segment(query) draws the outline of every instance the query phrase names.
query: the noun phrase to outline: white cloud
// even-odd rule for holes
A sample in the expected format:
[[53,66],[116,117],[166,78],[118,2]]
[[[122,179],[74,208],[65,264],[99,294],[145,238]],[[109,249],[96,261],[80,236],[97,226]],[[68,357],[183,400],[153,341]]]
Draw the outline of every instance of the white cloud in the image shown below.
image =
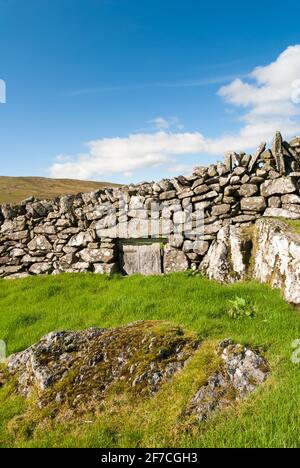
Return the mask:
[[80,155],[75,160],[62,163],[59,161],[50,168],[50,174],[54,177],[88,178],[102,176],[106,174],[118,173],[127,174],[132,173],[137,170],[149,167],[157,167],[163,164],[173,162],[172,157],[184,154],[194,154],[199,152],[199,148],[205,151],[205,144],[204,137],[199,133],[169,133],[162,131],[151,134],[136,134],[130,135],[126,138],[112,138],[93,141],[86,144],[89,150],[87,154]]
[[160,129],[160,130],[164,129],[168,129],[170,125],[168,121],[164,118],[160,117],[157,117],[149,121],[149,123],[154,125],[156,129]]
[[241,127],[239,132],[218,137],[214,139],[207,138],[198,132],[183,132],[179,120],[175,118],[168,119],[157,117],[151,121],[157,131],[153,133],[139,133],[130,135],[125,138],[105,138],[87,143],[88,153],[83,155],[79,155],[67,161],[59,160],[49,168],[52,177],[66,177],[87,179],[115,173],[131,175],[137,170],[162,166],[177,169],[187,167],[186,162],[179,158],[191,155],[211,155],[220,157],[225,151],[232,150],[238,151],[252,149],[263,140],[270,140],[275,130],[281,130],[286,138],[299,134],[300,126],[300,109],[299,105],[300,97],[300,45],[287,48],[273,63],[266,66],[258,67],[244,80],[236,79],[219,90],[218,94],[226,103],[244,109],[240,117]]
[[183,125],[177,117],[172,117],[167,119],[162,117],[157,117],[153,119],[148,122],[153,125],[154,125],[154,129],[159,130],[166,130],[170,129],[183,130],[184,126]]

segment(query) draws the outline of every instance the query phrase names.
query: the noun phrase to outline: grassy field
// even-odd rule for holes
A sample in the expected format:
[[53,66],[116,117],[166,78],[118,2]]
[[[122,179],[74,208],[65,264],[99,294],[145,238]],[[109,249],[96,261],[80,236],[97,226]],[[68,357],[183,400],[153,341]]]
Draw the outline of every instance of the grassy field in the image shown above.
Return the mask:
[[100,188],[115,186],[114,184],[107,183],[65,179],[50,179],[38,177],[8,177],[0,176],[0,204],[7,203],[18,203],[31,196],[41,199],[54,198],[66,194],[76,194],[80,192],[88,192],[96,190]]
[[[16,396],[12,396],[7,386],[0,388],[0,446],[51,447],[144,447],[300,447],[300,364],[294,364],[291,359],[293,341],[300,338],[300,313],[282,301],[278,292],[253,282],[223,286],[200,277],[183,274],[147,278],[138,276],[109,278],[86,274],[67,275],[33,278],[14,281],[0,281],[0,338],[6,341],[9,353],[23,350],[49,331],[67,329],[76,330],[92,326],[111,327],[142,319],[151,320],[167,320],[197,332],[203,344],[185,370],[177,375],[171,383],[165,384],[162,390],[151,399],[131,402],[120,394],[117,400],[108,401],[106,410],[95,420],[62,425],[54,424],[39,411],[32,409],[31,404]],[[260,348],[270,362],[271,374],[266,383],[254,394],[242,403],[214,416],[206,422],[188,425],[180,417],[182,410],[200,384],[204,383],[213,366],[213,349],[216,342],[229,336],[237,342]],[[255,307],[255,316],[236,319],[228,317],[229,301],[241,296]]]

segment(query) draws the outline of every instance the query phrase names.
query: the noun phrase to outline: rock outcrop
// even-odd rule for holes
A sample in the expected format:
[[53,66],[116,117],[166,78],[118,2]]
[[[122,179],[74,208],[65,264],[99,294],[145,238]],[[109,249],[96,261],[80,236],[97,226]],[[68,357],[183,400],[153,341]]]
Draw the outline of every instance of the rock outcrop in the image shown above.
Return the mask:
[[255,225],[248,227],[229,226],[221,229],[218,234],[217,238],[212,244],[202,263],[200,268],[210,279],[225,283],[254,278],[261,282],[280,289],[286,301],[296,305],[300,305],[300,234],[294,229],[281,220],[263,218],[257,221]]
[[[43,337],[40,341],[24,351],[13,355],[8,358],[5,371],[0,376],[0,381],[4,385],[13,378],[15,392],[30,400],[31,404],[46,411],[51,419],[65,420],[87,415],[97,415],[105,406],[105,401],[115,394],[125,393],[133,401],[151,397],[160,390],[163,385],[171,383],[175,374],[183,372],[189,360],[201,352],[201,346],[196,333],[186,333],[180,328],[165,322],[142,322],[114,329],[102,329],[94,328],[78,332],[53,332]],[[208,376],[207,383],[199,389],[189,405],[184,412],[184,416],[196,415],[197,419],[205,420],[212,411],[223,408],[245,397],[266,380],[269,371],[267,361],[257,353],[241,345],[234,345],[231,340],[226,340],[218,345],[216,353],[220,358],[220,364],[216,361],[216,372]]]
[[300,234],[291,229],[283,222],[271,219],[266,221],[259,220],[256,225],[255,232],[255,248],[253,254],[253,277],[260,281],[268,284],[274,288],[279,288],[282,292],[285,299],[289,302],[296,305],[300,305]]
[[53,406],[54,414],[84,412],[92,411],[96,413],[113,385],[118,385],[124,390],[142,396],[149,396],[158,391],[163,383],[168,381],[174,374],[182,369],[200,344],[195,333],[186,334],[182,329],[163,322],[139,322],[113,329],[102,329],[94,328],[79,332],[53,332],[44,337],[40,341],[23,352],[10,356],[7,363],[8,374],[15,377],[17,392],[24,396],[29,396],[36,392],[38,407]]
[[257,353],[244,346],[236,345],[230,340],[225,340],[219,344],[217,351],[221,359],[222,363],[218,371],[209,377],[207,384],[200,388],[193,398],[185,413],[187,415],[194,415],[200,421],[206,420],[213,411],[225,409],[237,401],[241,400],[251,393],[266,380],[269,372],[268,362]]

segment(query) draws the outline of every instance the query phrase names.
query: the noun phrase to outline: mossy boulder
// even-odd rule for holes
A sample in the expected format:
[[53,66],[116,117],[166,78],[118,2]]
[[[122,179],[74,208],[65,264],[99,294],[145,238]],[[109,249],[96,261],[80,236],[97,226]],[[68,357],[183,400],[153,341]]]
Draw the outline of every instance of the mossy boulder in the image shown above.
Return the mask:
[[54,416],[61,414],[84,412],[96,413],[107,396],[113,390],[124,393],[128,392],[141,398],[150,396],[158,391],[163,383],[168,381],[172,376],[183,368],[186,362],[200,345],[195,333],[187,333],[179,327],[163,322],[142,321],[122,327],[111,329],[93,328],[78,332],[53,332],[43,337],[40,341],[23,352],[12,355],[7,361],[7,377],[15,379],[16,393],[35,399],[39,408],[49,408]]

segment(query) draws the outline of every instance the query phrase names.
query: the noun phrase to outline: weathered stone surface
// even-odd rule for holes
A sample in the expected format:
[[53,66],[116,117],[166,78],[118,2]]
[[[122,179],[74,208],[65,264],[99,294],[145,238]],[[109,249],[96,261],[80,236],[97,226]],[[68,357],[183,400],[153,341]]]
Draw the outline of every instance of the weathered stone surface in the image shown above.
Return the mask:
[[169,190],[171,191],[163,192],[164,193],[160,194],[159,199],[163,201],[164,200],[168,200],[172,199],[176,197],[176,191],[174,190]]
[[1,268],[6,274],[7,275],[12,275],[20,272],[21,270],[22,272],[23,266],[21,265],[13,265],[11,266],[7,266],[3,268]]
[[20,248],[17,248],[13,249],[10,253],[11,257],[14,258],[23,257],[26,253],[24,249]]
[[184,239],[183,235],[178,234],[176,235],[171,235],[169,239],[169,243],[171,247],[178,248],[178,249],[183,245]]
[[112,262],[115,258],[115,255],[114,250],[110,249],[90,249],[88,248],[83,250],[78,253],[78,256],[82,261],[90,263],[96,263],[101,262],[108,263]]
[[249,172],[253,172],[252,171],[255,167],[257,163],[257,162],[261,156],[261,154],[265,151],[266,147],[266,142],[262,142],[258,148],[255,154],[251,159],[249,166]]
[[231,218],[232,222],[236,224],[237,223],[244,223],[253,222],[257,219],[257,215],[255,214],[256,215],[242,214],[244,215],[240,215],[233,217],[235,218]]
[[52,269],[52,267],[51,263],[45,262],[41,263],[35,263],[29,268],[29,272],[32,274],[37,275],[49,273]]
[[149,396],[159,391],[162,385],[173,377],[178,371],[182,370],[187,360],[193,355],[199,344],[196,334],[187,334],[180,328],[164,322],[138,322],[124,327],[109,329],[93,328],[78,332],[53,332],[43,337],[40,341],[24,351],[9,357],[7,364],[7,372],[16,379],[16,392],[25,397],[36,398],[39,408],[50,409],[51,419],[63,417],[64,422],[67,414],[85,415],[96,413],[113,384],[124,385],[124,391],[131,393],[133,397],[138,395]]
[[24,231],[11,232],[7,233],[6,236],[9,240],[14,241],[24,241],[28,239],[29,239],[29,230],[22,230]]
[[218,192],[214,191],[211,191],[207,193],[202,195],[198,196],[192,198],[192,202],[200,202],[206,200],[212,199],[217,197],[218,196]]
[[300,214],[300,205],[294,204],[282,204],[282,209],[287,210],[287,211],[296,213]]
[[289,194],[281,197],[281,202],[284,204],[300,204],[300,196],[295,194]]
[[224,158],[224,165],[225,163],[226,170],[231,172],[233,168],[233,156],[232,152],[226,152]]
[[94,271],[93,269],[94,273],[99,274],[105,274],[111,276],[116,273],[118,272],[118,267],[117,263],[111,263],[107,264],[103,263],[96,263],[93,265]]
[[267,379],[269,372],[269,367],[267,361],[257,353],[246,347],[241,345],[236,345],[230,339],[220,343],[217,352],[221,359],[221,364],[218,371],[209,377],[206,385],[202,386],[194,396],[191,402],[184,413],[189,416],[193,415],[200,421],[207,420],[211,413],[217,410],[221,410],[244,398],[249,394],[254,392],[258,386],[262,384]]
[[189,253],[193,252],[194,244],[194,242],[190,240],[186,240],[185,242],[184,240],[183,248],[183,252],[188,253]]
[[205,241],[195,241],[193,244],[193,251],[197,254],[201,256],[204,256],[207,252],[209,248],[209,242]]
[[[116,213],[112,213],[99,220],[96,224],[96,229],[100,230],[101,229],[111,228],[112,227],[116,225],[117,221]],[[132,215],[132,211],[128,211],[128,216],[130,216]],[[134,215],[131,217],[135,217]],[[133,212],[136,213],[136,212],[137,211]]]
[[296,192],[297,188],[296,185],[292,179],[287,177],[281,177],[281,178],[273,180],[268,180],[263,183],[261,187],[261,195],[265,197],[269,197],[273,195],[281,195],[288,194]]
[[91,265],[87,262],[77,262],[73,264],[72,264],[70,268],[66,271],[69,272],[85,272],[89,270],[90,266]]
[[93,238],[89,232],[79,232],[79,233],[73,236],[68,243],[69,246],[72,247],[86,247],[89,242],[93,242]]
[[292,148],[300,148],[300,137],[298,137],[294,138],[294,139],[289,142],[291,143],[289,143]]
[[295,219],[300,219],[300,217],[298,213],[292,212],[285,209],[279,208],[267,208],[265,211],[263,216],[266,217],[284,218],[288,219],[292,219],[297,220]]
[[249,198],[243,198],[241,201],[241,209],[243,210],[256,211],[260,212],[265,210],[267,206],[266,201],[264,197],[251,197]]
[[231,206],[228,204],[222,204],[218,205],[215,205],[212,209],[212,216],[218,216],[230,212]]
[[177,250],[170,247],[166,246],[164,250],[164,272],[167,273],[185,271],[188,269],[189,265],[186,256],[183,251]]
[[229,273],[229,265],[227,259],[229,248],[228,244],[230,228],[229,226],[221,229],[218,234],[216,242],[213,242],[206,256],[201,264],[200,269],[207,275],[209,279],[213,279],[220,282],[224,282],[227,281]]
[[208,185],[204,184],[199,186],[198,186],[194,189],[194,193],[197,195],[201,195],[208,192],[210,189]]
[[203,230],[203,234],[206,235],[214,234],[219,232],[222,227],[222,223],[221,221],[217,221],[217,222],[212,223],[204,226]]
[[290,231],[286,224],[278,220],[259,220],[256,225],[257,233],[257,247],[254,260],[254,275],[256,279],[269,285],[276,288],[280,288],[286,300],[291,303],[300,304],[300,284],[299,280],[300,274],[300,234]]
[[273,142],[272,155],[273,153],[276,163],[277,171],[278,171],[280,175],[284,175],[286,173],[286,169],[284,157],[283,152],[283,141],[282,136],[280,132],[276,132]]
[[28,243],[28,249],[32,251],[39,251],[37,250],[45,251],[49,251],[52,249],[52,245],[51,244],[45,236],[39,235],[40,236],[36,236],[33,240]]
[[243,185],[242,185],[239,191],[239,195],[243,197],[251,197],[257,194],[258,193],[258,189],[257,185],[251,184],[245,184]]
[[213,242],[200,267],[201,270],[211,279],[221,282],[231,282],[243,279],[246,277],[248,272],[252,246],[252,233],[243,228],[239,228],[232,226],[228,226],[221,229],[218,234],[217,240]]
[[268,199],[268,207],[273,208],[281,208],[282,204],[281,199],[279,196],[273,196]]

